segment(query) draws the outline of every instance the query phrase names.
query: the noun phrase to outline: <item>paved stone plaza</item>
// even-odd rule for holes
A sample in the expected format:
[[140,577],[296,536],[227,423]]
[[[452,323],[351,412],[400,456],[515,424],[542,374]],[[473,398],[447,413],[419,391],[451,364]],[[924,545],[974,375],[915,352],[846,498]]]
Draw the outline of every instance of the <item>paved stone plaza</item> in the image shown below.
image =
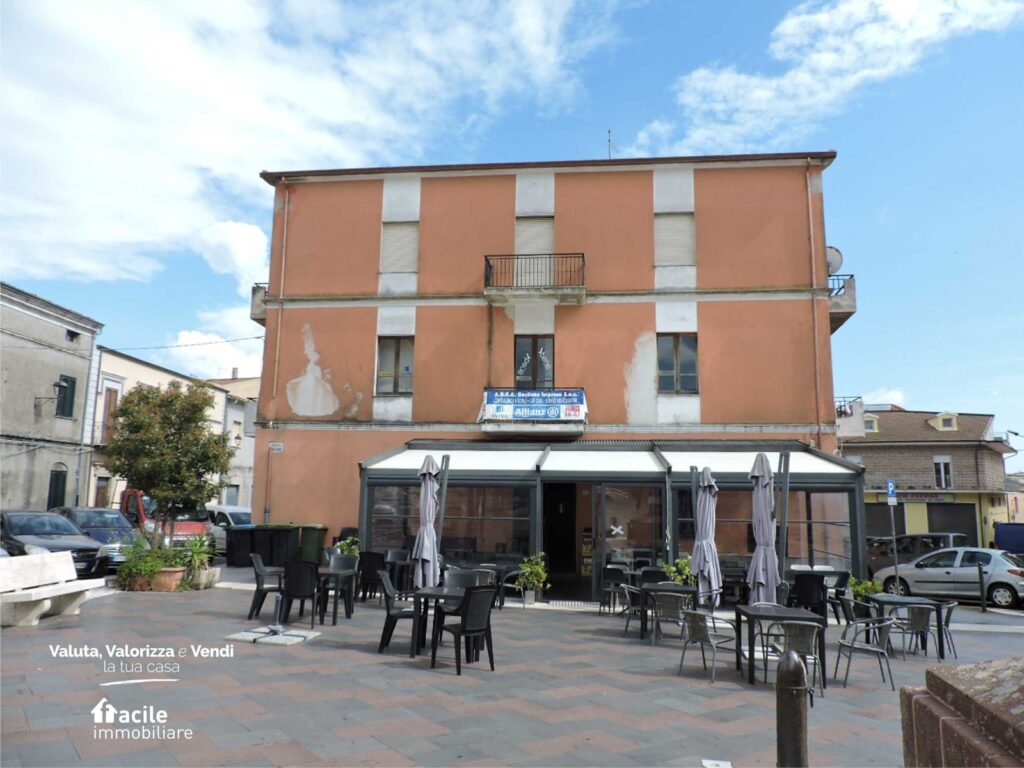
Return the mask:
[[[748,686],[734,669],[732,654],[719,659],[717,680],[712,686],[694,648],[682,677],[676,674],[680,651],[677,637],[653,647],[633,631],[624,639],[621,619],[584,611],[521,608],[511,603],[493,618],[497,672],[490,672],[485,663],[467,666],[456,678],[451,640],[446,641],[436,670],[429,669],[429,656],[407,657],[411,621],[400,622],[391,647],[383,656],[376,652],[384,614],[375,602],[358,603],[352,620],[316,627],[324,634],[307,644],[279,647],[227,643],[224,637],[260,623],[245,620],[251,594],[242,587],[179,594],[115,593],[86,602],[80,617],[2,632],[2,762],[3,766],[138,765],[397,765],[607,765],[700,765],[705,758],[740,765],[775,765],[775,693],[771,685]],[[812,765],[901,765],[898,696],[881,680],[873,658],[855,658],[849,689],[831,686],[810,713],[810,756]],[[1024,639],[1024,614],[980,614],[976,608],[960,608],[953,627],[961,662],[1018,655]],[[166,727],[194,730],[192,739],[101,740],[95,736],[92,710],[104,697],[120,711],[153,707],[167,711]],[[128,659],[125,664],[180,664],[180,671],[104,671],[108,645],[171,647],[180,658]],[[922,684],[931,657],[892,660],[897,685]],[[94,646],[104,658],[54,658],[56,648]],[[194,658],[192,646],[232,649],[232,658]],[[179,681],[100,686],[123,679],[174,677]],[[839,628],[829,627],[830,662]]]

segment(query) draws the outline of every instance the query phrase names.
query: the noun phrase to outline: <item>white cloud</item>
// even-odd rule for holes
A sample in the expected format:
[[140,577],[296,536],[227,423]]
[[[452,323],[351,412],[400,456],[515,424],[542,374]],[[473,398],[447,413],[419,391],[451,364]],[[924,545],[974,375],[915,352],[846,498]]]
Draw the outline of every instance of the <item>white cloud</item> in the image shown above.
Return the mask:
[[249,297],[252,285],[258,282],[267,282],[269,262],[268,239],[263,230],[254,225],[230,221],[213,223],[201,230],[194,239],[194,247],[203,257],[211,269],[216,273],[234,275],[239,295]]
[[902,389],[883,386],[862,395],[862,399],[865,404],[893,404],[901,407],[905,407],[905,394]]
[[[178,371],[202,378],[226,378],[230,376],[233,368],[238,368],[240,377],[260,376],[263,348],[263,339],[247,339],[262,334],[262,328],[250,319],[248,305],[199,312],[199,329],[180,331],[170,344],[185,345],[162,350],[158,356],[161,363]],[[227,339],[244,339],[248,340],[230,343],[222,343]]]
[[793,10],[774,28],[769,46],[770,55],[785,68],[778,74],[747,74],[731,66],[704,66],[681,77],[675,85],[675,98],[683,113],[678,121],[657,119],[641,130],[627,154],[693,154],[753,151],[787,148],[810,133],[822,119],[840,112],[859,89],[910,71],[928,54],[948,39],[978,32],[1004,29],[1024,19],[1024,4],[1018,0],[834,0],[830,2],[805,2]]
[[565,102],[580,88],[574,65],[607,39],[605,6],[563,0],[504,3],[477,0],[358,2],[240,0],[153,2],[115,0],[75,3],[39,0],[3,4],[3,183],[0,192],[2,239],[6,276],[149,280],[162,266],[161,253],[188,248],[198,233],[219,221],[245,222],[244,211],[259,210],[257,223],[268,228],[271,190],[257,177],[260,169],[351,166],[416,160],[456,113],[465,126],[483,126],[511,100],[531,100],[547,107]]

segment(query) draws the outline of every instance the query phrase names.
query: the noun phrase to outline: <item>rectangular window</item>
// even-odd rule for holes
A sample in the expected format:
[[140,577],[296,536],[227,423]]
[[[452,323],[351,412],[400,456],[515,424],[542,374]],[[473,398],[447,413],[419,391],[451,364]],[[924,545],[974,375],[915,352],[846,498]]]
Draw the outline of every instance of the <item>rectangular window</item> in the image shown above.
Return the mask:
[[104,389],[104,395],[103,418],[101,436],[101,443],[105,444],[109,441],[114,420],[114,416],[118,403],[118,390],[113,388],[108,387]]
[[554,336],[515,336],[515,388],[523,390],[554,388]]
[[669,214],[656,214],[654,218],[655,266],[692,266],[696,264],[695,255],[695,241],[694,218],[692,213],[673,213]]
[[108,507],[110,502],[109,495],[110,478],[105,476],[101,476],[97,478],[94,507],[104,508]]
[[414,337],[379,337],[378,342],[378,352],[376,394],[381,395],[405,395],[412,394],[413,380],[413,359]]
[[697,334],[657,334],[658,381],[658,392],[670,394],[698,394],[697,355]]
[[935,483],[935,487],[942,489],[952,488],[951,465],[951,457],[947,456],[934,456],[933,460]]
[[385,273],[413,273],[418,271],[419,224],[415,222],[409,223],[383,223],[382,228],[380,272]]
[[239,497],[240,485],[228,485],[225,490],[225,504],[228,505],[237,506],[239,502]]
[[515,225],[515,251],[516,255],[537,254],[554,254],[554,217],[517,217]]
[[56,403],[56,416],[64,418],[73,418],[74,412],[74,405],[76,385],[76,379],[69,376],[61,375],[58,380],[60,385]]

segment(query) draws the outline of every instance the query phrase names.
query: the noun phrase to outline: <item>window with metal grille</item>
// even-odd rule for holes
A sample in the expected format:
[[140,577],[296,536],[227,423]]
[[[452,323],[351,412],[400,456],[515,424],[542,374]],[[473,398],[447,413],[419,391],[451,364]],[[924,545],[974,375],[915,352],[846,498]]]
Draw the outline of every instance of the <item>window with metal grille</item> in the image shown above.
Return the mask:
[[376,389],[377,395],[403,395],[412,394],[414,337],[379,337],[378,342],[378,351]]
[[697,334],[657,334],[658,383],[658,392],[669,394],[694,394],[699,393],[697,363]]
[[522,390],[554,388],[554,336],[515,336],[515,387]]

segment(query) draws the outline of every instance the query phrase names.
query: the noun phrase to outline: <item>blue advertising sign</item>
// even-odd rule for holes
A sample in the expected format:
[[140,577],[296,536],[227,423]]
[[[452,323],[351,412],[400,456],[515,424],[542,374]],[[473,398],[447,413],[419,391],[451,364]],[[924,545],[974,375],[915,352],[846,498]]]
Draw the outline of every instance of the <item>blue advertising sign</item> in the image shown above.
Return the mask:
[[580,422],[585,421],[587,412],[584,391],[577,389],[563,390],[553,389],[551,390],[489,390],[484,393],[484,400],[480,417],[480,421],[557,421]]

